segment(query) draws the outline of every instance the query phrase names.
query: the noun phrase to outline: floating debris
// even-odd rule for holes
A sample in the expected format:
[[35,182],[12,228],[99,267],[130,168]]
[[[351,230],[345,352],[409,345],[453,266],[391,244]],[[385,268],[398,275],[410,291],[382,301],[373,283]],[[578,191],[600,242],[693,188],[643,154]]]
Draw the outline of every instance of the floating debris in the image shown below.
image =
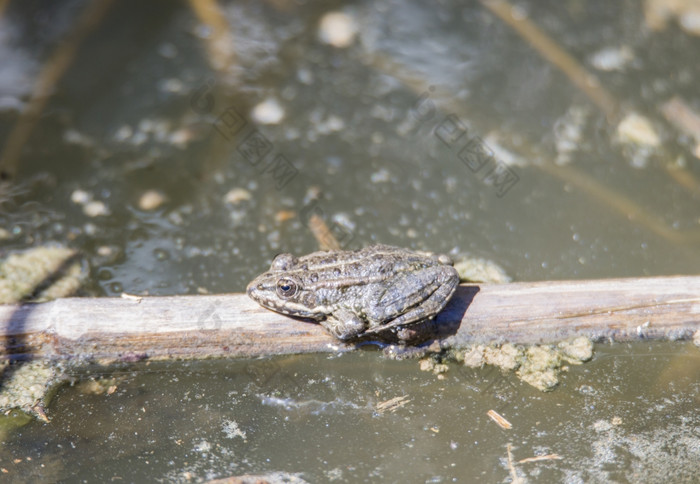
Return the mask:
[[520,360],[522,357],[522,350],[518,349],[515,345],[508,343],[498,348],[488,347],[484,348],[484,359],[486,364],[493,365],[505,370],[516,370],[520,365]]
[[237,438],[241,438],[244,442],[248,440],[247,439],[246,432],[240,429],[238,423],[232,420],[224,420],[222,427],[222,430],[227,438],[232,439]]
[[507,274],[504,269],[494,262],[483,258],[475,258],[465,257],[455,262],[454,266],[458,273],[462,282],[504,283],[511,282],[511,279]]
[[80,287],[86,275],[87,271],[79,259],[77,251],[61,247],[37,247],[24,252],[11,254],[7,259],[0,264],[0,304],[8,304],[23,301],[41,302],[74,294]]
[[498,425],[503,429],[512,429],[512,424],[506,419],[497,412],[492,409],[487,412],[488,416]]
[[[44,360],[35,360],[27,362],[18,362],[13,365],[7,364],[3,370],[2,388],[0,390],[0,412],[9,416],[13,410],[19,410],[42,421],[49,422],[44,410],[48,405],[49,401],[58,385],[66,380],[66,375],[62,367],[57,363]],[[30,421],[22,419],[20,425]]]
[[560,354],[554,348],[547,346],[530,346],[525,352],[525,357],[515,374],[523,381],[542,391],[548,391],[552,389],[557,385],[559,381],[558,377],[562,359]]
[[405,396],[396,397],[377,404],[375,408],[376,412],[380,414],[387,412],[394,412],[400,408],[404,406],[411,401],[407,395],[403,395]]
[[655,148],[660,146],[661,142],[660,138],[649,119],[637,113],[632,112],[625,117],[619,124],[617,128],[617,133],[621,142],[651,147]]
[[76,383],[75,388],[81,393],[85,395],[111,395],[117,390],[117,384],[126,378],[123,376],[117,377],[91,378],[87,380]]
[[572,340],[560,342],[557,347],[560,351],[562,357],[569,363],[578,365],[590,360],[593,355],[593,343],[588,339],[583,337],[579,337]]
[[[284,472],[272,472],[267,474],[255,475],[248,475],[234,476],[207,481],[206,484],[308,484],[308,481],[301,478],[301,474],[297,474]],[[192,480],[192,476],[188,479],[185,477],[188,481]]]
[[555,345],[537,345],[525,347],[508,343],[501,345],[476,345],[468,348],[462,353],[457,353],[453,355],[457,361],[462,361],[465,366],[476,368],[487,364],[498,367],[506,371],[516,370],[516,375],[523,381],[543,391],[550,391],[559,383],[559,377],[564,362],[575,364],[580,364],[591,359],[593,354],[593,343],[585,337],[578,337]]
[[538,456],[521,459],[521,460],[517,461],[517,463],[521,464],[522,463],[526,463],[542,461],[547,460],[559,460],[563,458],[558,454],[554,453],[553,454],[549,454]]

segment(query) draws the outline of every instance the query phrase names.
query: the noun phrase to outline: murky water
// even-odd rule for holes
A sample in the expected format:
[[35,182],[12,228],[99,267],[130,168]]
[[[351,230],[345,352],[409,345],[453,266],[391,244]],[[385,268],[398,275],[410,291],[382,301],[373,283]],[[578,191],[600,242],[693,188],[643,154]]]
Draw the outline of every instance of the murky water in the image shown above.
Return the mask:
[[[680,9],[663,11],[633,3],[521,2],[511,14],[532,21],[596,77],[621,110],[615,119],[480,2],[428,4],[390,1],[320,4],[219,2],[231,48],[215,49],[213,35],[186,2],[113,2],[78,44],[16,160],[17,177],[0,191],[1,253],[55,242],[80,249],[91,269],[83,295],[236,293],[279,252],[307,253],[319,245],[306,225],[311,213],[320,216],[345,248],[379,242],[492,259],[517,281],[700,273],[699,138],[668,121],[661,108],[674,97],[700,112],[697,54],[700,44]],[[0,467],[12,482],[196,480],[253,472],[298,472],[310,481],[510,481],[514,473],[543,481],[691,482],[700,475],[698,350],[688,343],[597,346],[594,362],[572,368],[557,391],[544,395],[495,370],[450,369],[445,380],[418,370],[416,361],[388,361],[371,351],[337,357],[303,356],[266,360],[140,365],[114,372],[111,394],[82,383],[63,389],[50,406],[51,424],[34,423],[4,437]],[[15,139],[19,113],[28,107],[35,80],[51,62],[94,2],[67,0],[60,2],[10,2],[0,14],[0,150]],[[321,21],[330,10],[342,13],[356,28],[345,47],[322,41]],[[406,395],[406,403],[394,412],[378,412],[377,403]],[[501,430],[485,414],[493,408],[513,423],[513,430]],[[524,458],[555,453],[562,459],[517,463]],[[473,157],[481,148],[495,157]],[[216,71],[223,57],[230,67]],[[619,128],[625,118],[634,129]]]
[[[570,368],[557,391],[543,394],[509,374],[491,369],[470,369],[454,364],[441,380],[432,373],[419,371],[417,361],[391,361],[370,350],[340,356],[306,355],[247,361],[221,361],[168,364],[150,363],[101,375],[105,382],[100,386],[86,380],[61,390],[51,406],[51,424],[30,424],[6,439],[1,458],[11,482],[22,482],[31,474],[31,482],[96,481],[138,482],[160,480],[179,482],[232,475],[278,471],[299,474],[309,482],[356,482],[379,480],[386,482],[507,482],[512,472],[548,482],[657,482],[692,482],[700,472],[700,354],[690,343],[597,345],[594,361]],[[510,430],[502,429],[486,415],[493,409],[513,424]],[[382,410],[381,403],[397,397],[404,397],[393,409]],[[551,456],[543,461],[519,462],[535,456]],[[507,464],[510,445],[513,464]]]

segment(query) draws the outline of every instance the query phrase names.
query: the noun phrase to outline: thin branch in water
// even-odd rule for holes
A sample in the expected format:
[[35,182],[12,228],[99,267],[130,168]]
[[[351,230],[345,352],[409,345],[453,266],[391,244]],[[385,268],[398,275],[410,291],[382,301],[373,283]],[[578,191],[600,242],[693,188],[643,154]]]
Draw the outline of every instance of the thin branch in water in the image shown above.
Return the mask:
[[189,0],[190,7],[194,12],[198,19],[211,30],[211,35],[205,37],[206,44],[209,63],[214,70],[221,72],[227,72],[234,63],[235,59],[234,39],[227,20],[216,0]]
[[88,35],[98,26],[114,0],[98,0],[90,2],[78,20],[72,31],[65,40],[61,42],[41,71],[34,86],[31,98],[26,109],[20,115],[18,121],[9,135],[7,142],[0,156],[0,178],[9,179],[15,176],[20,155],[36,125],[42,112],[56,85],[63,76],[72,63],[80,46]]
[[517,9],[507,1],[499,0],[482,0],[481,4],[509,26],[533,47],[543,57],[562,71],[574,85],[578,87],[600,110],[604,112],[609,122],[614,123],[619,113],[619,103],[611,93],[601,85],[596,76],[586,70],[576,59],[563,49],[550,37],[525,16],[516,15]]

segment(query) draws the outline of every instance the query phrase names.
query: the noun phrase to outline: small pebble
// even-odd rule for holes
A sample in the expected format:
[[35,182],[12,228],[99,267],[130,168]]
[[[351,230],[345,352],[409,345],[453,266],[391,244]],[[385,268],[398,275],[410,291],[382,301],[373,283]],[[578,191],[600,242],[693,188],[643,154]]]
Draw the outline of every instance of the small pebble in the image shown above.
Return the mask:
[[195,138],[195,134],[193,130],[189,128],[182,128],[175,131],[169,135],[169,141],[174,145],[179,148],[184,148]]
[[87,216],[91,217],[104,216],[109,215],[109,211],[107,207],[103,202],[99,201],[91,201],[83,205],[83,211]]
[[320,22],[318,35],[321,41],[338,48],[344,48],[349,46],[354,42],[357,32],[357,27],[351,16],[341,12],[330,12],[323,16]]
[[161,192],[156,190],[148,190],[143,193],[139,199],[138,204],[139,209],[145,211],[151,211],[156,209],[160,207],[168,198]]
[[285,113],[283,108],[275,98],[269,98],[255,106],[252,111],[251,116],[256,123],[268,125],[272,125],[279,124],[284,119]]
[[389,171],[383,168],[372,174],[370,178],[372,183],[385,183],[390,181],[391,177]]
[[688,33],[692,35],[700,36],[700,8],[695,10],[690,10],[679,17],[679,22],[682,28]]
[[87,203],[92,199],[91,195],[87,192],[83,190],[77,189],[71,195],[71,201],[76,204],[82,205]]
[[97,254],[101,256],[106,257],[110,256],[114,253],[112,247],[108,246],[99,246],[97,250]]
[[227,192],[224,197],[224,202],[232,204],[237,204],[243,201],[247,201],[251,199],[251,194],[248,190],[241,188],[234,188]]
[[160,89],[167,93],[178,93],[182,92],[184,86],[181,80],[174,78],[163,80],[160,84]]
[[121,142],[125,141],[133,136],[133,129],[127,125],[123,125],[116,131],[114,135],[114,139]]
[[636,113],[631,113],[622,120],[618,126],[617,132],[622,142],[653,147],[658,147],[661,143],[660,137],[656,132],[652,124],[647,118]]
[[275,215],[275,221],[278,222],[285,222],[290,220],[296,217],[297,215],[298,214],[294,211],[288,210],[280,210],[282,211],[278,211]]
[[619,47],[610,47],[604,48],[593,55],[590,60],[594,67],[603,71],[620,71],[624,69],[626,65],[634,59],[634,55],[631,49],[627,46],[623,46]]

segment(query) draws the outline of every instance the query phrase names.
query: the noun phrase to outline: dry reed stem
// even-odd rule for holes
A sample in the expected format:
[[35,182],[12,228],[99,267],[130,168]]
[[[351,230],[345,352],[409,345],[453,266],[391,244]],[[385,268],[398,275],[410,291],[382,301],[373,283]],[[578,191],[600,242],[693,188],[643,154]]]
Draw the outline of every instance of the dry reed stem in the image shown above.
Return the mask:
[[[690,244],[700,240],[700,231],[689,231],[683,232],[668,227],[659,216],[650,212],[648,208],[642,207],[634,201],[614,191],[606,185],[571,167],[557,166],[550,159],[545,162],[531,165],[576,186],[590,197],[609,206],[628,221],[632,221],[646,228],[652,232],[675,244],[682,243]],[[429,83],[418,74],[384,54],[373,54],[364,56],[365,64],[398,80],[416,94],[420,94],[427,91]],[[436,94],[431,96],[437,107],[444,112],[456,114],[460,118],[471,119],[450,100]],[[535,149],[528,149],[527,144],[521,140],[518,152],[526,158],[535,153]],[[683,176],[675,170],[668,169],[669,173],[676,179]],[[530,152],[523,155],[524,150]],[[542,158],[542,154],[538,154],[538,158]],[[600,98],[605,100],[605,95]]]
[[114,0],[96,0],[88,3],[71,32],[64,41],[60,43],[48,61],[43,67],[34,86],[31,98],[25,110],[21,113],[17,122],[8,137],[7,142],[0,156],[0,178],[11,178],[15,176],[20,155],[23,148],[28,140],[38,121],[42,112],[56,85],[63,76],[72,63],[80,46],[85,39],[99,24],[112,4]]
[[228,22],[219,5],[216,0],[189,0],[189,5],[199,20],[201,22],[211,29],[211,35],[205,38],[209,63],[212,68],[216,71],[223,72],[227,71],[233,64],[235,60],[234,38],[230,30]]

